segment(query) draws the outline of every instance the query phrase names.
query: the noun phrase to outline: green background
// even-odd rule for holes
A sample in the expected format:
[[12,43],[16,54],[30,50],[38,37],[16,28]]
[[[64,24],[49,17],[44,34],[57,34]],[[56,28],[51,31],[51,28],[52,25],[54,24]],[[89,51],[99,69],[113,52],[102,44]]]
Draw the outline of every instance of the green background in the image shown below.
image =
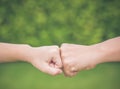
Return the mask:
[[[120,0],[0,0],[0,42],[14,43],[21,44],[29,44],[32,46],[55,45],[59,45],[59,46],[63,43],[70,43],[88,45],[95,44],[114,37],[120,36]],[[0,63],[0,89],[120,89],[120,63],[107,63],[98,65],[97,67],[91,70],[87,71],[82,71],[76,76],[72,78],[67,78],[62,75],[57,76],[53,77],[49,75],[45,74],[41,72],[35,68],[30,64],[21,62],[14,63]]]

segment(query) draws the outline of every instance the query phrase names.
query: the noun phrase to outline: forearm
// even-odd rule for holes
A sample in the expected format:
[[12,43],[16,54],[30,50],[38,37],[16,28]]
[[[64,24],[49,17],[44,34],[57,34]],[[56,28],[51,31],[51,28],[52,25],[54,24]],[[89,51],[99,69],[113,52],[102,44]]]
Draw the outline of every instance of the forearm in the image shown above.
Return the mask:
[[100,63],[109,62],[115,62],[120,61],[120,37],[116,37],[116,38],[111,39],[98,44],[94,45],[98,51],[101,56],[101,59],[99,61]]
[[4,43],[0,43],[0,62],[6,62],[19,61],[27,61],[25,59],[27,50],[29,50],[30,46],[21,44],[22,45],[18,44],[20,45],[16,44],[12,44]]

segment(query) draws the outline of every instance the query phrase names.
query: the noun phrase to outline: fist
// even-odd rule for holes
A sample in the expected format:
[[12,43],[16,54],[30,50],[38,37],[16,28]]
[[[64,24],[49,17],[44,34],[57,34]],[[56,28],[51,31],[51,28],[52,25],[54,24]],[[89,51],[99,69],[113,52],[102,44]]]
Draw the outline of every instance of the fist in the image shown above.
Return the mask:
[[61,49],[60,47],[61,51],[61,57],[63,65],[63,70],[65,75],[68,76],[72,76],[76,75],[79,71],[83,70],[87,70],[93,68],[94,68],[97,63],[97,62],[99,59],[99,54],[97,53],[100,53],[93,48],[95,47],[87,46],[80,45],[70,44],[62,44]]
[[57,46],[44,46],[42,47],[31,47],[28,53],[27,54],[26,59],[27,57],[27,59],[32,65],[40,70],[45,73],[52,75],[56,75],[62,73],[61,66],[62,68],[62,63],[61,61],[59,47]]

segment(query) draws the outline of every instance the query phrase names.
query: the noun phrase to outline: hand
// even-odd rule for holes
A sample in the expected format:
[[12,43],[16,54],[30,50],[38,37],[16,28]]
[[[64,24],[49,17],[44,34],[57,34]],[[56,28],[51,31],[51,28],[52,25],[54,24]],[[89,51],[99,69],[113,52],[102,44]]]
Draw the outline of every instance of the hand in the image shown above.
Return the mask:
[[58,46],[44,46],[42,47],[32,47],[30,48],[28,53],[26,55],[26,60],[29,62],[34,66],[40,70],[45,73],[47,73],[51,75],[56,75],[62,73],[61,66],[62,68],[62,65],[60,55]]
[[63,64],[63,70],[66,76],[73,76],[77,74],[80,70],[87,70],[95,67],[98,62],[99,64],[100,57],[101,59],[100,54],[98,50],[97,51],[95,47],[91,46],[76,45],[74,44],[62,44],[61,49],[60,47],[61,51],[61,56]]

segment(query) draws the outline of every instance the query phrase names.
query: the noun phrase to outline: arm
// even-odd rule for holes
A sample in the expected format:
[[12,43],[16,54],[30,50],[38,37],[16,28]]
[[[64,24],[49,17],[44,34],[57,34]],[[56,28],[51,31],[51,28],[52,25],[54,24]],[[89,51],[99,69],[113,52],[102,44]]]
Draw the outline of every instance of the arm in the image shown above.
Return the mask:
[[25,45],[21,44],[22,45],[18,44],[20,45],[16,44],[12,44],[4,43],[0,43],[0,62],[7,62],[20,61],[29,61],[25,59],[27,58],[24,58],[27,56],[25,56],[27,52],[27,51],[30,52],[28,51],[31,47],[29,45]]
[[61,47],[61,56],[63,64],[63,68],[65,75],[69,76],[73,76],[77,74],[79,71],[84,70],[90,69],[95,67],[98,64],[106,62],[111,62],[120,61],[120,37],[116,37],[118,38],[115,38],[105,41],[104,42],[89,46],[80,45],[70,44],[63,44]]
[[53,75],[56,75],[61,73],[62,72],[61,69],[62,65],[61,60],[59,54],[59,50],[58,46],[48,46],[36,47],[32,47],[28,45],[18,44],[12,44],[4,43],[0,43],[0,61],[1,63],[4,62],[22,61],[25,61],[30,63],[37,68],[43,72]]
[[98,49],[98,53],[99,52],[102,54],[103,58],[100,58],[102,59],[97,62],[99,63],[110,62],[114,62],[118,61],[119,63],[120,59],[120,37],[117,37],[103,42],[101,43],[99,43],[95,45],[93,45],[93,49],[94,47],[97,51]]

